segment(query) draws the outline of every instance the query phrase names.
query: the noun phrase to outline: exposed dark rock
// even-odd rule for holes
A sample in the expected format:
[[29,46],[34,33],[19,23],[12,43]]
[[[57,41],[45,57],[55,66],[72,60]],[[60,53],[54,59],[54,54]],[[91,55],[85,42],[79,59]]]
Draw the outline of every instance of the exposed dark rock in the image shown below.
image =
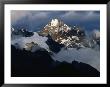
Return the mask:
[[55,61],[53,60],[48,52],[44,50],[45,51],[37,51],[33,53],[30,51],[16,49],[14,46],[11,46],[11,76],[14,77],[14,76],[17,77],[26,77],[24,76],[29,77],[46,77],[53,76],[51,77],[61,76],[65,77],[68,76],[73,77],[71,76],[77,77],[75,76],[80,77],[78,76],[82,77],[91,76],[89,77],[94,76],[100,76],[100,72],[99,72],[95,69],[89,65],[84,63],[78,63],[77,61],[73,61],[72,63],[63,62]]
[[59,43],[54,41],[51,37],[50,35],[46,36],[48,37],[48,40],[46,42],[49,47],[50,50],[56,53],[60,51],[63,46],[64,48],[64,45],[63,44],[59,44]]

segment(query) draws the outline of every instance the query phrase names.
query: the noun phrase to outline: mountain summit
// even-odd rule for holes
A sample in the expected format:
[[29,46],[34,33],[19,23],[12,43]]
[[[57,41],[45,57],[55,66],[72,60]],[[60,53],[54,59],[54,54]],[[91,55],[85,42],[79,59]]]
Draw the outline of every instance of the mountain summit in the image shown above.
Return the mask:
[[63,21],[56,19],[52,19],[43,29],[41,32],[43,33],[41,34],[47,36],[49,34],[50,35],[57,34],[62,31],[63,32],[69,32],[67,31],[71,30],[71,28],[65,24],[64,23]]
[[80,42],[82,42],[85,36],[85,32],[79,27],[74,26],[73,28],[69,26],[62,21],[58,19],[52,19],[39,33],[39,35],[46,36],[51,36],[52,39],[60,44],[63,44],[67,47],[72,47],[76,45],[78,45],[76,46],[80,45]]

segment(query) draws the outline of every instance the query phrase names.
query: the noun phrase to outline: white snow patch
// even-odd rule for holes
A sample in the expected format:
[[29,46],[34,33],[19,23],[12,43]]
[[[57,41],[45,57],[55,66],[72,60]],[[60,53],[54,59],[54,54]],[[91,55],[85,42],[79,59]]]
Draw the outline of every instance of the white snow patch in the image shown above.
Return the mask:
[[63,44],[68,41],[68,39],[66,40],[67,39],[62,39],[61,42],[61,44]]
[[33,42],[38,44],[38,46],[40,46],[42,48],[47,49],[45,50],[49,51],[49,47],[48,46],[45,42],[47,41],[47,38],[45,37],[40,36],[35,32],[34,31],[34,35],[30,37],[23,37],[17,38],[13,40],[12,40],[11,44],[16,46],[16,47],[21,49],[26,48],[27,48],[26,45],[26,43],[30,43]]
[[51,24],[51,26],[57,26],[59,22],[58,23],[58,19],[52,19]]
[[95,39],[99,39],[100,37],[100,31],[98,30],[94,30],[92,33],[92,37]]

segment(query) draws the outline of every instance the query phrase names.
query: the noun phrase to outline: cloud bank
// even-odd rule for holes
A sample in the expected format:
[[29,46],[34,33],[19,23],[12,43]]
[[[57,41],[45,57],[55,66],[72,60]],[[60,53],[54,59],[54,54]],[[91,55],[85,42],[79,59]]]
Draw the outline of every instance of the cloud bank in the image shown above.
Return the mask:
[[23,28],[27,28],[29,30],[36,31],[43,28],[51,19],[56,18],[57,18],[65,22],[66,24],[71,26],[72,24],[72,26],[77,24],[85,28],[85,29],[89,29],[89,30],[93,29],[97,28],[95,29],[100,29],[100,12],[98,11],[32,11],[28,10],[30,11],[22,10],[12,10],[11,13],[11,20],[12,26],[19,28],[21,28],[22,25]]
[[100,51],[98,50],[93,49],[89,48],[83,48],[78,50],[74,48],[70,48],[66,50],[63,48],[62,49],[59,53],[53,55],[52,58],[55,60],[61,61],[65,61],[70,63],[75,60],[76,61],[85,63],[90,65],[99,71],[100,71]]
[[[48,51],[49,51],[49,47],[48,46],[45,42],[47,41],[47,38],[45,37],[40,36],[35,32],[34,31],[34,35],[30,37],[19,37],[12,40],[11,43],[12,45],[16,46],[16,48],[20,49],[27,48],[26,43],[30,43],[33,42],[38,44],[39,45],[35,47],[34,47],[33,51],[36,51],[38,48],[38,46],[41,48],[43,48],[47,50]],[[17,43],[17,44],[16,45],[16,43]]]
[[15,10],[11,11],[11,18],[12,22],[18,22],[16,21],[22,19],[22,18],[27,16],[27,17],[31,19],[29,20],[39,19],[51,17],[54,16],[52,17],[56,16],[54,17],[60,17],[61,19],[76,20],[84,21],[89,20],[96,20],[100,19],[100,15],[99,12],[95,11],[27,11],[23,10],[25,11],[21,10]]
[[88,21],[99,20],[100,18],[100,14],[93,11],[89,11],[85,12],[81,11],[83,12],[79,11],[81,12],[75,11],[71,11],[69,12],[64,13],[66,14],[61,15],[61,17],[66,19],[69,20],[75,20],[84,21]]

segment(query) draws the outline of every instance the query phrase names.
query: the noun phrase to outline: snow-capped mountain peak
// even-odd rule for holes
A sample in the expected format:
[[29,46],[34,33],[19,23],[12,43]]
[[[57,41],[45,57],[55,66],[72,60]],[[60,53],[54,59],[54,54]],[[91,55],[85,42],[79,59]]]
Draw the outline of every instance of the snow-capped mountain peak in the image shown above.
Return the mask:
[[[42,39],[38,39],[39,40],[44,40],[44,36],[45,37],[48,39],[45,41],[44,42],[46,47],[48,48],[48,46],[45,42],[49,39],[50,38],[54,41],[60,45],[64,45],[67,48],[78,48],[76,49],[88,47],[91,48],[98,43],[100,43],[99,36],[100,33],[97,31],[93,31],[96,33],[93,33],[93,35],[96,39],[95,41],[94,37],[92,41],[91,39],[91,41],[87,39],[85,34],[84,30],[83,30],[79,27],[75,26],[71,27],[66,24],[61,20],[57,19],[53,19],[49,21],[41,31],[37,32],[30,32],[23,28],[24,29],[20,29],[18,30],[13,28],[11,29],[12,31],[12,39],[19,36],[20,34],[20,37],[24,37],[25,38],[24,41],[28,38],[29,40],[27,40],[25,44],[26,44],[24,48],[27,47],[25,48],[31,47],[35,47],[34,45],[38,44],[39,46],[40,44],[42,48],[41,42],[39,45],[38,42],[40,41],[36,41],[38,37]],[[31,39],[29,38],[33,39],[34,37],[34,41],[30,42],[28,42]],[[32,43],[35,42],[35,44]],[[37,35],[36,37],[34,36]],[[45,48],[44,46],[43,48]]]
[[66,24],[61,20],[57,19],[52,19],[39,33],[39,35],[46,36],[48,37],[48,35],[51,36],[52,39],[60,44],[62,44],[66,46],[67,47],[71,46],[71,47],[75,44],[76,45],[80,42],[81,42],[85,35],[85,32],[79,28],[75,26],[72,28]]
[[59,25],[59,23],[58,19],[52,19],[51,22],[51,26],[53,26],[54,27]]
[[64,23],[64,22],[58,19],[53,19],[43,28],[42,33],[43,35],[47,36],[49,34],[53,34],[61,32],[69,32],[67,31],[71,30],[71,28],[65,24]]

